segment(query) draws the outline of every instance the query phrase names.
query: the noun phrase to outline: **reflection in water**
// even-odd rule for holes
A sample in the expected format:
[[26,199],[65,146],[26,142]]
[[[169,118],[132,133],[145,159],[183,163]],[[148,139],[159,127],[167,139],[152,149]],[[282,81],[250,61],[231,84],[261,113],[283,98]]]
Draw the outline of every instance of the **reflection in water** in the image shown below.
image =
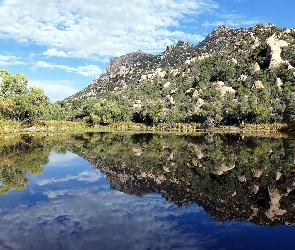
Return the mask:
[[[11,140],[2,140],[0,158],[0,181],[1,188],[0,225],[7,225],[1,229],[0,249],[172,249],[219,249],[256,248],[266,246],[270,249],[288,247],[294,243],[289,237],[294,227],[257,227],[253,225],[293,225],[295,221],[294,207],[295,203],[294,139],[264,139],[246,138],[230,135],[200,136],[196,137],[148,134],[130,135],[103,133],[70,136],[62,140],[25,136]],[[14,189],[24,189],[21,193]]]
[[[50,196],[52,200],[40,202],[30,207],[22,205],[9,212],[14,214],[13,219],[5,215],[0,219],[1,223],[8,223],[7,232],[5,232],[6,244],[16,248],[20,243],[13,240],[18,239],[24,240],[24,234],[29,248],[44,249],[44,245],[51,249],[162,249],[166,246],[170,246],[174,245],[178,242],[185,242],[188,235],[191,239],[186,243],[186,247],[194,247],[199,245],[210,246],[210,236],[203,235],[204,238],[194,234],[193,232],[181,235],[181,231],[187,229],[177,223],[177,218],[183,218],[193,212],[197,212],[201,209],[189,208],[182,210],[177,209],[172,205],[167,205],[162,198],[146,198],[139,200],[131,196],[127,197],[120,194],[119,192],[103,191],[96,188],[89,188],[91,189],[60,190],[54,194],[43,193]],[[0,211],[2,215],[6,211]],[[170,215],[174,218],[169,219]]]
[[89,140],[76,138],[84,143],[82,152],[73,147],[73,151],[89,161],[95,167],[105,174],[112,188],[121,191],[141,197],[152,192],[160,193],[167,201],[175,203],[180,207],[195,202],[203,207],[210,216],[219,221],[236,220],[248,220],[254,223],[271,225],[282,224],[288,224],[293,225],[295,221],[294,207],[295,203],[294,197],[295,193],[294,169],[294,141],[289,139],[265,139],[241,138],[233,135],[223,136],[191,137],[159,136],[148,134],[147,137],[140,135],[131,136],[104,134],[89,135]]

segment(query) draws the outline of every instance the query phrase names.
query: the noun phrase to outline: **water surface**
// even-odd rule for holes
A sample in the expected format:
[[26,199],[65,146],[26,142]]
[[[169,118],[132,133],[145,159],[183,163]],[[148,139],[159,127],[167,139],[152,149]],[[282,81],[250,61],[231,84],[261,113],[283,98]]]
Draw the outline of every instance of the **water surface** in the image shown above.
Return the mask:
[[130,135],[103,133],[94,133],[55,138],[38,138],[31,136],[22,136],[18,138],[3,138],[0,147],[0,235],[0,249],[245,249],[294,249],[295,241],[295,192],[294,139],[254,138],[229,135],[186,136],[143,134]]

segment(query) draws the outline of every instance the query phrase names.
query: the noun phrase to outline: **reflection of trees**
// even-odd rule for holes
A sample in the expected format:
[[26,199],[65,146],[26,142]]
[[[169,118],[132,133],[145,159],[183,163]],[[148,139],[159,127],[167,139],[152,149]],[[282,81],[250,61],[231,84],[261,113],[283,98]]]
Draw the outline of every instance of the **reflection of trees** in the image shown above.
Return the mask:
[[169,202],[173,202],[180,206],[195,202],[204,207],[207,212],[216,219],[222,221],[234,219],[246,219],[258,224],[262,224],[295,223],[295,212],[293,208],[295,205],[294,140],[288,139],[266,139],[244,138],[234,135],[225,135],[190,137],[184,137],[168,135],[117,135],[104,133],[102,134],[89,134],[82,138],[77,138],[79,147],[73,147],[73,151],[81,155],[106,174],[112,188],[140,196],[152,192],[160,192]]
[[43,172],[43,167],[48,161],[50,151],[65,153],[68,149],[86,159],[105,174],[112,188],[141,197],[147,193],[158,192],[169,201],[181,206],[194,202],[204,207],[209,215],[219,221],[247,219],[257,224],[267,224],[274,225],[283,223],[290,224],[295,224],[295,182],[294,153],[295,141],[291,139],[258,139],[247,137],[243,138],[238,135],[227,135],[185,136],[149,134],[141,134],[131,135],[104,133],[90,133],[86,134],[54,138],[47,137],[41,138],[34,136],[22,136],[6,143],[2,140],[0,144],[0,194],[6,194],[11,188],[23,189],[28,182],[27,173],[38,174]]
[[0,149],[0,195],[8,193],[10,189],[14,188],[20,190],[24,189],[28,182],[28,172],[33,175],[40,174],[44,171],[43,166],[48,163],[48,156],[52,150],[59,150],[65,148],[63,140],[55,141],[50,138],[39,138],[31,136],[24,135],[22,136],[8,138],[7,140],[1,140]]

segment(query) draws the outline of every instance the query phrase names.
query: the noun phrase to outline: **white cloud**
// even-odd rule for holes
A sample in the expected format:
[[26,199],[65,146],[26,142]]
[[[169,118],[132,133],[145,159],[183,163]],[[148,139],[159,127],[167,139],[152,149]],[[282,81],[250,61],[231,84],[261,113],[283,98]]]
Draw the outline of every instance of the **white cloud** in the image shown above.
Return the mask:
[[94,172],[84,171],[76,175],[68,175],[62,178],[58,179],[59,178],[48,179],[38,180],[36,183],[40,186],[41,186],[53,183],[62,182],[66,182],[72,180],[84,181],[89,182],[94,182],[100,179],[103,175],[98,171]]
[[68,194],[71,190],[54,190],[56,191],[49,190],[51,191],[46,191],[42,193],[48,197],[48,198],[53,199],[59,196],[64,196]]
[[0,65],[1,67],[5,67],[9,65],[24,65],[27,63],[22,62],[20,58],[18,57],[12,56],[8,56],[0,55]]
[[74,87],[77,83],[65,80],[55,80],[57,81],[51,80],[30,80],[28,84],[28,87],[32,87],[32,86],[41,88],[43,89],[46,96],[48,96],[51,101],[55,101],[64,99],[76,93],[81,89],[77,87]]
[[239,14],[231,13],[227,14],[219,14],[217,17],[218,20],[212,21],[206,21],[203,25],[203,26],[208,27],[216,27],[222,25],[235,28],[240,27],[245,27],[252,26],[258,23],[262,23],[262,21],[258,19],[251,19],[247,18],[247,16]]
[[36,66],[42,68],[59,69],[64,70],[67,72],[71,73],[71,72],[79,74],[87,77],[88,76],[93,76],[98,77],[102,72],[102,71],[98,66],[94,65],[88,65],[84,66],[72,67],[65,65],[60,65],[49,63],[42,61],[38,61],[36,64]]
[[[90,54],[86,53],[82,51],[71,51],[65,52],[67,51],[58,50],[54,48],[50,48],[48,49],[42,53],[44,55],[50,57],[55,57],[72,58],[82,58],[95,59],[95,57]],[[100,60],[101,62],[101,59]]]
[[65,57],[69,57],[68,53],[67,53],[63,51],[57,51],[59,50],[52,48],[47,49],[44,53],[43,51],[43,55],[50,56]]
[[[5,38],[11,38],[24,43],[30,42],[35,44],[48,46],[48,48],[43,54],[49,56],[90,58],[104,56],[113,56],[122,53],[126,53],[142,49],[148,51],[161,50],[167,46],[167,42],[172,43],[180,39],[190,40],[190,42],[198,42],[203,38],[199,34],[191,35],[181,31],[181,20],[191,16],[195,16],[219,7],[214,1],[196,0],[154,0],[146,1],[132,0],[121,2],[115,0],[101,1],[86,1],[74,0],[70,1],[48,0],[39,0],[26,2],[13,0],[3,0],[0,6],[0,13],[2,22],[0,28],[0,37]],[[172,27],[174,31],[170,31]]]

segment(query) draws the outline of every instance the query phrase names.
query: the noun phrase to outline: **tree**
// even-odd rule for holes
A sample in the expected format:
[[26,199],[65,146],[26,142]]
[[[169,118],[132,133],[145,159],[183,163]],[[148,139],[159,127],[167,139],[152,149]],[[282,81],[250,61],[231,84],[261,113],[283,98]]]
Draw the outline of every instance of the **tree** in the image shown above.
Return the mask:
[[284,111],[283,116],[284,122],[290,123],[294,123],[295,121],[295,99],[294,94],[293,94],[291,89],[290,86],[285,86],[287,87],[283,88],[283,98],[282,98],[286,106]]
[[26,115],[23,120],[25,120],[30,123],[34,120],[39,119],[45,118],[44,116],[46,113],[47,108],[49,104],[49,100],[47,96],[45,95],[43,90],[40,88],[35,87],[31,87],[24,95],[24,99],[26,103],[25,105]]
[[63,101],[58,101],[54,103],[49,103],[49,105],[47,108],[46,115],[46,119],[51,120],[65,120],[69,119],[70,115],[70,108],[66,101],[62,100]]
[[5,69],[0,69],[0,76],[1,80],[0,87],[0,111],[3,118],[12,120],[21,121],[26,123],[30,123],[34,120],[44,118],[44,116],[50,103],[48,97],[44,93],[42,89],[34,87],[27,89],[28,79],[21,72],[13,76]]
[[88,99],[84,110],[85,116],[84,120],[88,122],[93,124],[93,125],[98,123],[101,124],[108,124],[114,122],[122,121],[122,111],[117,102],[105,99],[99,100],[95,98],[90,98],[92,99]]
[[24,74],[20,73],[15,74],[17,75],[12,76],[7,69],[0,68],[0,74],[1,82],[0,86],[2,94],[6,95],[7,96],[24,93],[26,90],[27,85],[28,81]]
[[262,69],[264,69],[268,68],[270,63],[270,59],[266,57],[267,53],[268,46],[266,42],[262,43],[258,46],[258,47],[253,50],[252,55],[252,59],[257,62]]

